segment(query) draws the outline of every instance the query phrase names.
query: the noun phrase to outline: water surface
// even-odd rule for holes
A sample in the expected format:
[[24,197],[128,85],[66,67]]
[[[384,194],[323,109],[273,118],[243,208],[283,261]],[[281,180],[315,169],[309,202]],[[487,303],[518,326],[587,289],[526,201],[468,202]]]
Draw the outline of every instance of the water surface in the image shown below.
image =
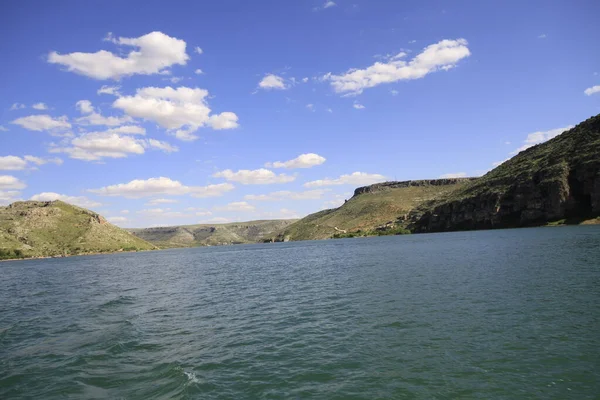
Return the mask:
[[495,399],[597,399],[600,392],[600,226],[488,231],[187,249],[0,263],[0,398],[147,399],[191,398],[206,399],[273,399],[296,398],[349,399],[443,399],[466,398]]

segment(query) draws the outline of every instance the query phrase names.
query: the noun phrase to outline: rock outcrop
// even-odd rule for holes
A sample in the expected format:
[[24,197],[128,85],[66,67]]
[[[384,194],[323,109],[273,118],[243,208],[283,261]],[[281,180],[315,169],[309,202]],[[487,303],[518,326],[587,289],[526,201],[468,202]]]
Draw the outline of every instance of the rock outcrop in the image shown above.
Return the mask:
[[600,216],[600,115],[587,120],[547,142],[527,149],[477,180],[439,200],[424,205],[411,213],[411,229],[415,232],[427,232],[514,227],[539,225],[562,219],[577,221]]

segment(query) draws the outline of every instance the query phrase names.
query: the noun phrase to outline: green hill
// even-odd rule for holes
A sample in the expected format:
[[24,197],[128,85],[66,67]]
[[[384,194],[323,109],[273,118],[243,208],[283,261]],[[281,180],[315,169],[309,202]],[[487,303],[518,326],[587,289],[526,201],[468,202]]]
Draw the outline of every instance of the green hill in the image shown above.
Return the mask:
[[553,221],[566,222],[578,222],[600,217],[600,114],[581,123],[575,127],[548,141],[525,150],[470,184],[422,206],[411,215],[411,229],[416,232],[426,232],[528,226],[545,224]]
[[23,201],[14,203],[5,207],[0,207],[0,259],[5,258],[39,257],[72,255],[92,253],[154,249],[154,246],[109,223],[97,213],[59,201],[46,202],[30,201]]
[[397,182],[387,182],[359,188],[355,190],[354,195],[340,207],[335,209],[324,210],[310,215],[292,224],[277,235],[276,240],[311,240],[331,238],[337,235],[371,232],[378,230],[382,233],[395,229],[404,227],[407,214],[416,206],[464,186],[473,180],[472,178],[458,178],[454,179],[420,180]]
[[179,226],[147,228],[141,229],[129,229],[129,231],[138,237],[162,248],[183,247],[193,247],[198,246],[255,243],[263,241],[265,237],[271,236],[285,228],[297,220],[258,220],[254,221],[222,224],[203,224]]

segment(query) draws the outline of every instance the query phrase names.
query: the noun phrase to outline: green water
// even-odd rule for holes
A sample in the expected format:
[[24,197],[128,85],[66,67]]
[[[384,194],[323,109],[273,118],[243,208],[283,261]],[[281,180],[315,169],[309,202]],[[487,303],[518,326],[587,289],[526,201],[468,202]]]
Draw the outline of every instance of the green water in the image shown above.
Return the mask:
[[154,252],[0,263],[0,398],[79,399],[186,399],[391,399],[598,399],[600,395],[600,227],[565,227],[455,233],[189,249]]

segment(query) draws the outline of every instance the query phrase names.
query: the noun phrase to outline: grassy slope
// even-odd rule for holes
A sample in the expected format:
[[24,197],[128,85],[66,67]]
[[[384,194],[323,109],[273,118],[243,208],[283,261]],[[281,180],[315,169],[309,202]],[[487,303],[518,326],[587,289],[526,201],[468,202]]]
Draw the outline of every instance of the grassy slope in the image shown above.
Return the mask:
[[392,221],[396,221],[398,217],[402,217],[419,204],[429,201],[463,186],[467,183],[462,182],[451,185],[437,186],[411,186],[403,188],[395,188],[369,193],[365,193],[354,196],[339,208],[317,212],[302,219],[285,229],[282,235],[290,240],[309,240],[330,238],[337,232],[335,228],[350,232],[360,230],[372,230],[378,226]]
[[18,250],[26,257],[39,256],[70,255],[97,252],[110,252],[124,250],[152,250],[154,246],[107,222],[102,217],[95,213],[60,201],[52,202],[17,202],[7,207],[0,207],[0,248],[3,252]]
[[424,204],[415,211],[415,218],[419,218],[428,211],[439,213],[445,207],[462,202],[474,201],[478,199],[488,199],[501,198],[513,193],[515,188],[526,187],[532,183],[539,187],[550,187],[558,181],[565,180],[570,170],[575,169],[583,170],[596,168],[600,161],[600,114],[579,124],[575,127],[544,143],[532,147],[521,152],[475,181],[458,190],[450,192],[430,202]]
[[178,226],[137,229],[128,230],[135,235],[162,248],[177,247],[190,247],[210,245],[253,243],[260,242],[263,238],[281,230],[297,220],[258,220],[252,221],[235,223],[219,224],[202,224]]

